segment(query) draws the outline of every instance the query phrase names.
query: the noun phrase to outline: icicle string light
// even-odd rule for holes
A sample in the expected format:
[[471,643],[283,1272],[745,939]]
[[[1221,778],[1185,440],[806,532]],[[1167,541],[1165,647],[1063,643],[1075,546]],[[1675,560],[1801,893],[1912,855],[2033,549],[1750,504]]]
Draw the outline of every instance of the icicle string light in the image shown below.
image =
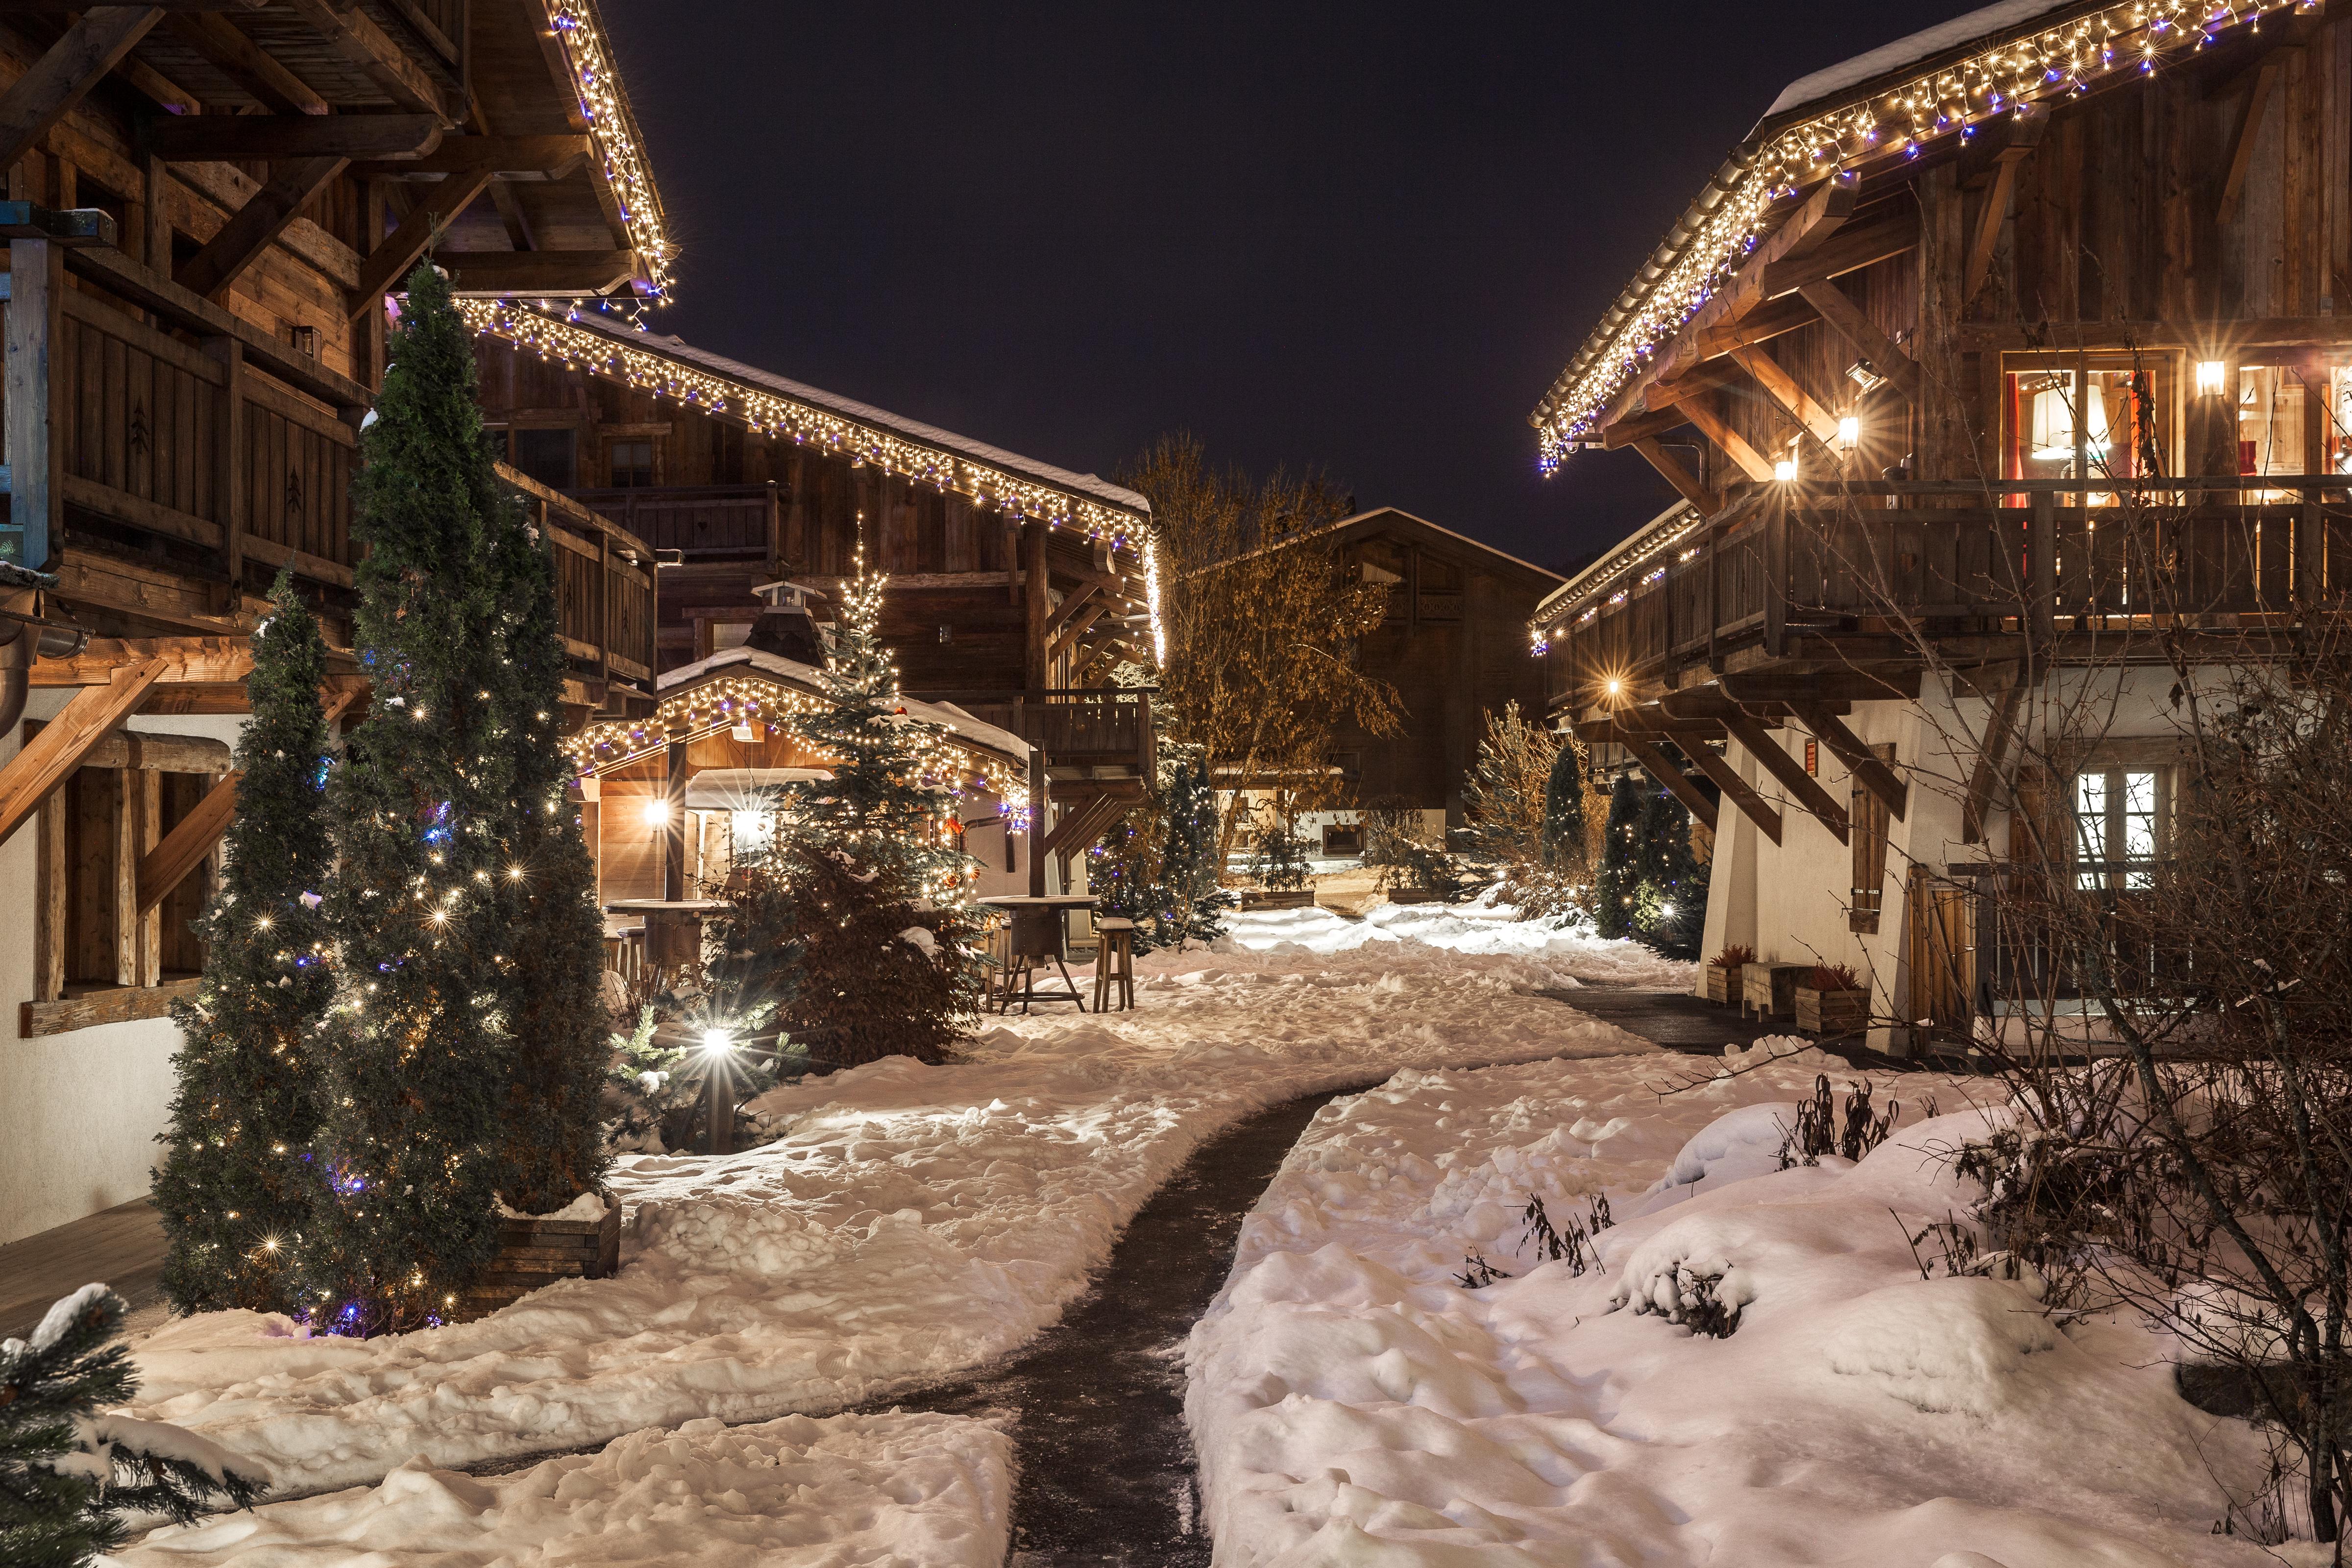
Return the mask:
[[1788,126],[1734,157],[1740,164],[1711,210],[1693,213],[1681,250],[1627,289],[1535,413],[1541,469],[1548,474],[1597,428],[1614,397],[1727,283],[1769,227],[1765,216],[1801,188],[1873,160],[1917,154],[1947,136],[1968,140],[1978,126],[2002,115],[2022,114],[2032,105],[2078,95],[2119,73],[2151,74],[2162,61],[2200,52],[2232,26],[2255,25],[2275,12],[2315,9],[2315,0],[2253,0],[2250,4],[2215,5],[2204,0],[2128,0],[1995,47]]
[[576,79],[581,110],[601,157],[606,177],[654,297],[666,302],[670,286],[671,247],[666,237],[661,206],[641,144],[640,135],[617,71],[612,63],[592,0],[549,0],[550,26],[562,47]]

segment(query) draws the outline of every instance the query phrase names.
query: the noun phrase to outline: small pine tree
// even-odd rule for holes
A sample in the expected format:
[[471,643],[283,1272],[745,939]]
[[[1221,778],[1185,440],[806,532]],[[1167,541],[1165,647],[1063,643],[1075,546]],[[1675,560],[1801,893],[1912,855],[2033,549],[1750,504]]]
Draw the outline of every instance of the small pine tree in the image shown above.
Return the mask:
[[252,716],[237,742],[236,814],[226,834],[226,863],[217,896],[198,926],[206,944],[204,975],[196,995],[173,1008],[184,1042],[173,1061],[178,1081],[152,1194],[168,1239],[162,1287],[183,1313],[234,1308],[291,1312],[296,1302],[288,1267],[312,1211],[311,1146],[319,1119],[317,1026],[332,995],[328,934],[319,909],[332,861],[323,793],[331,759],[320,694],[326,659],[316,620],[282,573],[271,593],[272,615],[251,637],[254,668],[247,688]]
[[500,971],[501,1013],[513,1043],[499,1184],[503,1201],[525,1213],[549,1213],[601,1186],[610,1160],[600,1124],[610,1025],[603,996],[602,921],[595,907],[595,873],[574,808],[565,797],[568,763],[557,742],[566,657],[560,640],[552,543],[530,524],[518,500],[498,486],[485,500],[499,597],[507,613],[495,698],[505,710],[499,723],[509,752],[509,795],[497,832],[509,859],[497,879],[510,963]]
[[1643,803],[1642,793],[1630,773],[1620,773],[1612,785],[1601,863],[1594,880],[1595,921],[1600,935],[1611,938],[1626,938],[1634,931],[1641,884],[1636,862]]
[[1542,815],[1541,845],[1547,862],[1556,868],[1568,868],[1583,859],[1586,833],[1584,805],[1586,761],[1584,743],[1571,731],[1561,733],[1559,747],[1546,783]]
[[183,1524],[215,1508],[248,1508],[267,1489],[268,1475],[248,1462],[182,1428],[99,1415],[131,1399],[138,1381],[118,1336],[126,1309],[120,1296],[94,1283],[53,1304],[28,1341],[0,1341],[0,1563],[14,1568],[79,1568],[127,1540],[126,1515],[161,1514]]
[[1190,747],[1173,762],[1162,792],[1166,835],[1161,855],[1161,876],[1169,896],[1167,911],[1160,919],[1160,942],[1180,945],[1188,941],[1210,942],[1223,934],[1221,911],[1232,903],[1232,896],[1223,889],[1218,853],[1219,815],[1204,757]]
[[900,698],[897,671],[877,634],[886,578],[864,574],[860,573],[845,593],[841,620],[828,632],[824,708],[800,720],[801,733],[831,759],[828,778],[790,784],[767,848],[759,861],[777,888],[780,942],[798,949],[798,984],[782,1010],[785,1026],[814,1058],[848,1065],[898,1053],[937,1062],[977,1006],[982,975],[972,943],[979,931],[968,899],[977,863],[961,850],[954,781],[964,768],[946,736],[909,717]]
[[1643,923],[1639,934],[1667,957],[1696,959],[1702,940],[1708,891],[1706,877],[1697,865],[1690,847],[1690,812],[1663,788],[1648,793],[1639,819],[1637,867],[1641,887],[1637,903]]
[[317,1217],[301,1248],[302,1301],[313,1322],[336,1332],[377,1333],[437,1321],[485,1267],[498,1245],[494,1195],[512,1167],[504,1157],[514,1068],[515,910],[499,885],[511,862],[519,738],[512,734],[496,543],[499,499],[477,404],[471,338],[440,276],[423,265],[410,277],[406,306],[353,486],[353,537],[367,552],[357,572],[356,637],[373,679],[373,700],[330,786],[341,871],[325,910],[340,950],[339,992],[326,1026],[331,1068],[319,1145]]

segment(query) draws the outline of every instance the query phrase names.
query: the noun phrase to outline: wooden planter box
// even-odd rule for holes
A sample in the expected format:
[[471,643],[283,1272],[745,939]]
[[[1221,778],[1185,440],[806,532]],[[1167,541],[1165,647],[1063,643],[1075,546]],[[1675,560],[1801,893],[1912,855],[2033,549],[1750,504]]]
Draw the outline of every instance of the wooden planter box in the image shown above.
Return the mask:
[[1706,999],[1715,1005],[1728,1005],[1741,1000],[1743,995],[1741,975],[1745,965],[1718,966],[1711,963],[1706,966],[1705,980]]
[[1243,889],[1240,894],[1240,908],[1246,910],[1273,910],[1313,907],[1316,901],[1315,890],[1309,888],[1297,889]]
[[510,1218],[501,1220],[499,1249],[483,1276],[461,1295],[450,1321],[461,1322],[482,1317],[563,1278],[607,1278],[617,1270],[621,1224],[620,1205],[609,1199],[604,1217],[598,1221]]
[[1433,889],[1396,888],[1388,889],[1384,895],[1390,904],[1415,904],[1431,903],[1442,901],[1442,895]]
[[1743,1018],[1752,1010],[1759,1016],[1769,1018],[1785,1016],[1793,1011],[1795,992],[1799,979],[1809,973],[1812,965],[1748,963],[1741,967],[1740,991]]
[[1824,1036],[1857,1034],[1868,1027],[1868,993],[1862,989],[1822,991],[1801,985],[1794,990],[1794,1008],[1799,1029]]

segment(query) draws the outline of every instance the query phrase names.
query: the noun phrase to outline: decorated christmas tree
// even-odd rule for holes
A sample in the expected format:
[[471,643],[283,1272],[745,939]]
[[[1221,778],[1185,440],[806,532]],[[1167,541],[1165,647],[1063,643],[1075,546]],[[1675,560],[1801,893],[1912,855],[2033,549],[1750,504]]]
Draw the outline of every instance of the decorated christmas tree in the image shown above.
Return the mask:
[[552,545],[528,519],[518,498],[493,483],[484,504],[490,525],[493,574],[506,615],[494,700],[504,710],[499,725],[511,753],[509,795],[491,805],[494,836],[503,841],[507,863],[495,880],[511,962],[499,972],[500,1013],[513,1044],[499,1190],[504,1202],[525,1214],[549,1213],[601,1186],[608,1160],[600,1124],[610,1021],[603,998],[602,922],[595,906],[595,872],[573,806],[564,796],[569,766],[557,743],[565,656],[560,640]]
[[1560,743],[1546,784],[1542,811],[1541,847],[1547,862],[1556,867],[1570,868],[1584,858],[1586,830],[1584,802],[1586,757],[1583,744],[1571,731],[1561,733]]
[[129,1516],[160,1514],[183,1524],[213,1509],[250,1506],[268,1486],[264,1471],[204,1438],[175,1426],[99,1414],[131,1399],[137,1381],[118,1333],[125,1312],[121,1299],[103,1285],[92,1284],[53,1304],[29,1339],[0,1341],[0,1563],[14,1568],[76,1568],[124,1543]]
[[1194,940],[1208,941],[1223,933],[1221,912],[1232,897],[1222,889],[1213,866],[1218,826],[1214,799],[1197,748],[1164,748],[1157,788],[1148,801],[1112,826],[1089,854],[1088,889],[1099,897],[1103,912],[1136,922],[1135,949],[1139,953]]
[[971,943],[978,932],[968,895],[976,863],[961,849],[956,789],[969,762],[943,731],[910,718],[900,697],[897,670],[876,636],[886,578],[866,575],[861,572],[845,591],[841,618],[828,633],[824,707],[798,721],[809,743],[830,756],[829,777],[789,784],[768,847],[753,865],[771,878],[777,895],[772,946],[797,950],[796,987],[782,1011],[785,1026],[816,1060],[850,1064],[898,1053],[937,1061],[976,1006],[981,974]]
[[353,537],[367,552],[357,572],[356,637],[373,681],[372,706],[331,780],[340,870],[325,910],[340,952],[339,990],[325,1029],[329,1070],[316,1166],[320,1206],[302,1249],[303,1304],[316,1324],[341,1332],[373,1333],[420,1326],[443,1317],[496,1250],[494,1196],[508,1173],[520,963],[509,881],[519,868],[511,832],[523,786],[499,574],[502,507],[477,406],[470,336],[452,306],[446,281],[423,266],[415,274],[354,486]]
[[1643,793],[1629,772],[1618,775],[1611,790],[1611,804],[1605,828],[1601,858],[1594,881],[1594,913],[1597,930],[1603,937],[1622,938],[1633,934],[1637,927],[1641,885],[1638,860]]
[[1690,811],[1678,800],[1661,788],[1647,792],[1637,826],[1636,868],[1642,890],[1637,904],[1643,924],[1638,934],[1668,957],[1696,959],[1702,939],[1708,892],[1706,873],[1696,863],[1690,842]]
[[272,613],[251,637],[254,668],[247,687],[252,715],[236,746],[236,812],[225,836],[226,863],[217,894],[198,926],[206,944],[204,976],[196,995],[173,1010],[183,1036],[166,1153],[152,1190],[168,1241],[162,1285],[183,1312],[235,1308],[290,1312],[296,1303],[288,1268],[311,1214],[313,1141],[319,1120],[317,1026],[333,993],[327,931],[319,909],[332,861],[323,793],[329,767],[329,737],[320,701],[326,658],[316,621],[282,574],[271,594]]

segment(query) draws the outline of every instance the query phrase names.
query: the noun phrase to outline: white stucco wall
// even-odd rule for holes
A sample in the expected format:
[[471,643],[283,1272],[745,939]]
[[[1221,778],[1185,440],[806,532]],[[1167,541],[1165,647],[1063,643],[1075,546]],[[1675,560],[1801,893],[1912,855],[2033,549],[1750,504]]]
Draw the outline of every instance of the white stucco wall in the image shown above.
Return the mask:
[[[169,1017],[109,1025],[31,1039],[19,1037],[22,1004],[33,998],[37,838],[28,822],[0,848],[0,1240],[11,1241],[144,1195],[158,1152],[153,1140],[164,1128],[173,1083],[171,1060],[180,1037]],[[202,736],[234,743],[244,721],[243,716],[155,716],[134,718],[126,727],[135,731]],[[30,694],[26,717],[49,719],[75,694],[69,689],[38,689]],[[0,763],[16,752],[22,726],[0,740]]]

